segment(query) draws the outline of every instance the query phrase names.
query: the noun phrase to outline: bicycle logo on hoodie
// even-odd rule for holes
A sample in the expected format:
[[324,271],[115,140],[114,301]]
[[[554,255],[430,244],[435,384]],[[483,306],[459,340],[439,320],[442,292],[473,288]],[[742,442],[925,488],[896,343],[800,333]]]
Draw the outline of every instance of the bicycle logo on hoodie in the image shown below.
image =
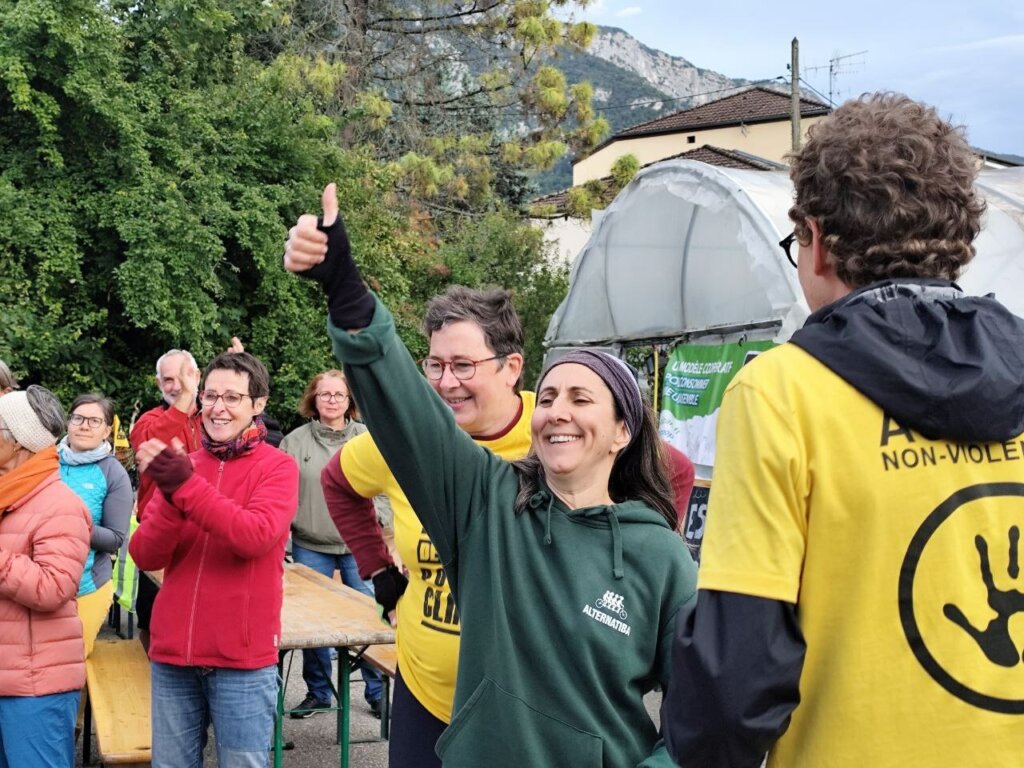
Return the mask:
[[623,605],[624,597],[609,590],[605,592],[603,596],[595,601],[595,607],[609,611],[616,614],[620,619],[624,620],[628,617]]
[[627,636],[631,635],[631,626],[625,623],[627,613],[624,607],[624,597],[608,589],[601,597],[596,599],[593,604],[585,604],[582,610],[584,614],[598,622]]

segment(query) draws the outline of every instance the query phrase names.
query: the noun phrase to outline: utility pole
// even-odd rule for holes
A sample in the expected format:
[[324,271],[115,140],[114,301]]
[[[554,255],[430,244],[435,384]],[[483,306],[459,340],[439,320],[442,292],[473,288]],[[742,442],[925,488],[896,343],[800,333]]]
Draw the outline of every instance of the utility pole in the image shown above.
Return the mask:
[[792,151],[797,152],[800,148],[801,139],[800,120],[801,119],[799,77],[799,44],[798,39],[794,37],[791,44],[791,118],[792,140]]

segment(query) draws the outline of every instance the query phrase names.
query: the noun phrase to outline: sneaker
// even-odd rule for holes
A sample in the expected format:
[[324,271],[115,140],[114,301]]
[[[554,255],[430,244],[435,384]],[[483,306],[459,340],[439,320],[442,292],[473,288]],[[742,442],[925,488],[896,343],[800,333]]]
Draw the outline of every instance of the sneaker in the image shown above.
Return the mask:
[[332,710],[332,704],[329,702],[325,702],[318,699],[313,694],[309,693],[295,709],[290,714],[291,719],[306,719],[320,712]]
[[375,700],[369,701],[367,702],[369,706],[371,712],[374,717],[381,720],[382,714],[382,697]]

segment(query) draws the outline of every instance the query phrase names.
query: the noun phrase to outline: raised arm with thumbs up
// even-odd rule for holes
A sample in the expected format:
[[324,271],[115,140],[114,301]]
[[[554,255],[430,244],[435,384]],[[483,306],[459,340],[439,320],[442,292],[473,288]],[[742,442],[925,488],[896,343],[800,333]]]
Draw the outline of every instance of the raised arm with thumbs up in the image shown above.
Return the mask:
[[332,183],[325,187],[322,197],[323,215],[321,219],[308,214],[301,216],[289,232],[284,255],[284,266],[289,271],[320,282],[327,294],[329,314],[332,322],[337,328],[350,329],[363,328],[369,324],[373,316],[375,304],[352,257],[350,241],[338,213],[336,185]]

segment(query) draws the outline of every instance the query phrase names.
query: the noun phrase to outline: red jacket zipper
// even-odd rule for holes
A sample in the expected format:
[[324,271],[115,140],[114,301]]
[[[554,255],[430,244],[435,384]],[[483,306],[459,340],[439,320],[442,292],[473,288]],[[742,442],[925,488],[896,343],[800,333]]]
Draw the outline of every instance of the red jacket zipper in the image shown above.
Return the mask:
[[[199,566],[197,570],[192,605],[190,613],[188,631],[188,639],[186,653],[186,664],[192,667],[193,663],[192,657],[194,636],[195,617],[198,605],[198,597],[199,589],[209,538],[209,532],[204,532],[203,545],[201,553]],[[219,464],[216,484],[214,489],[219,492],[224,465],[223,459]]]

